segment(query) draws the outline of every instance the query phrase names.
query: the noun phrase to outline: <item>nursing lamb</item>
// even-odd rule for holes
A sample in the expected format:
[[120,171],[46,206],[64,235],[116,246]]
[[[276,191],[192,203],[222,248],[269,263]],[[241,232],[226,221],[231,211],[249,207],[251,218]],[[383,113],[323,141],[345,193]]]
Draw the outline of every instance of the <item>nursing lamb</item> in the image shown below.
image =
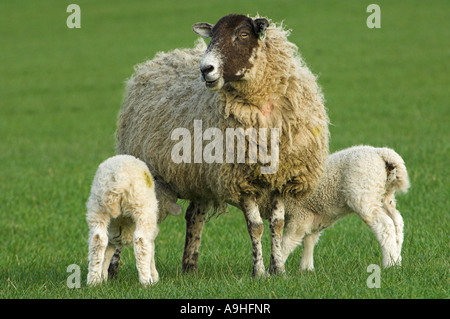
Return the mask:
[[[122,246],[133,244],[139,276],[139,282],[145,285],[158,282],[159,277],[154,260],[155,246],[154,242],[158,232],[158,220],[160,219],[155,190],[155,182],[145,163],[130,155],[120,155],[109,158],[100,164],[93,181],[89,198],[87,202],[87,220],[89,228],[89,270],[87,281],[89,285],[97,285],[107,280],[110,261],[116,248],[121,249]],[[181,214],[181,207],[177,207],[171,201],[163,203],[168,199],[161,195],[162,202],[162,216],[165,209],[170,209],[169,214]]]
[[380,244],[383,258],[382,263],[385,268],[401,264],[401,251],[403,240],[403,219],[396,207],[395,192],[407,192],[410,185],[406,168],[403,160],[394,150],[387,148],[377,148],[369,146],[355,146],[329,155],[324,175],[315,191],[308,196],[300,200],[286,200],[286,227],[282,242],[283,260],[286,260],[289,255],[301,242],[303,247],[300,269],[305,270],[313,270],[313,250],[320,233],[348,214],[354,212],[367,224],[375,235]]

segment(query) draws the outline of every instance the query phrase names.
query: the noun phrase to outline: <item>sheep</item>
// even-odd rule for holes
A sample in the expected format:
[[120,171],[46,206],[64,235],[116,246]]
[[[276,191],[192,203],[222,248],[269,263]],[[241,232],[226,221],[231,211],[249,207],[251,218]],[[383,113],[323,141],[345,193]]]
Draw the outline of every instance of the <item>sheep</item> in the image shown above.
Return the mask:
[[[154,180],[145,163],[131,155],[118,155],[109,158],[100,164],[93,181],[89,198],[86,204],[87,208],[87,213],[86,217],[89,228],[89,272],[87,278],[88,285],[97,285],[107,280],[107,273],[109,264],[115,249],[133,243],[140,283],[144,285],[153,284],[157,282],[159,278],[154,259],[155,247],[154,241],[158,233],[158,202],[156,197]],[[165,203],[162,208],[171,207],[170,211],[178,215],[182,209],[177,209],[171,204]]]
[[401,251],[403,240],[403,219],[396,207],[395,192],[401,192],[406,193],[410,185],[406,168],[403,160],[394,150],[387,148],[377,148],[369,146],[354,146],[335,153],[329,156],[323,177],[318,186],[310,195],[300,200],[286,200],[286,226],[282,241],[282,247],[283,261],[285,261],[291,252],[302,242],[303,247],[300,270],[314,270],[313,257],[313,250],[320,233],[351,212],[355,212],[370,228],[375,235],[381,246],[383,268],[401,264]]
[[[262,195],[269,197],[272,209],[268,216],[272,238],[272,252],[269,270],[273,274],[284,273],[284,264],[281,259],[281,238],[284,225],[284,197],[301,198],[313,190],[322,174],[328,151],[328,122],[323,95],[315,77],[299,55],[297,46],[286,39],[290,32],[264,18],[232,14],[220,19],[216,24],[197,23],[192,26],[195,33],[212,39],[208,46],[200,38],[193,49],[176,49],[168,53],[160,52],[154,58],[135,67],[135,73],[127,82],[125,98],[119,114],[116,135],[116,154],[129,154],[143,159],[155,177],[165,182],[178,197],[190,201],[186,214],[186,233],[182,267],[184,272],[197,271],[199,249],[203,227],[209,210],[213,208],[213,214],[225,212],[227,203],[243,210],[253,249],[253,276],[264,276],[265,270],[262,255],[261,239],[264,227],[258,205]],[[214,146],[225,144],[228,156],[224,162],[223,149]],[[264,141],[264,131],[271,136]],[[274,155],[268,160],[268,154]]]

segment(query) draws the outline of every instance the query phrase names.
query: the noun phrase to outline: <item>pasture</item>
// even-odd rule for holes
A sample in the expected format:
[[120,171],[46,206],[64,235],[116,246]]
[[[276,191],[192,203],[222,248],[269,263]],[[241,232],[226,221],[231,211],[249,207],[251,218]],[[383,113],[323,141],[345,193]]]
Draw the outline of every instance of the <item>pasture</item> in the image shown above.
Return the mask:
[[[195,1],[59,1],[0,1],[0,298],[284,298],[449,298],[449,255],[450,59],[449,1],[375,1],[381,7],[381,29],[369,29],[366,24],[368,1]],[[358,144],[392,147],[405,159],[412,185],[408,194],[399,196],[397,206],[405,221],[405,240],[402,253],[402,268],[381,269],[381,288],[368,288],[369,264],[381,264],[381,252],[375,237],[359,218],[352,215],[324,232],[315,250],[315,273],[298,272],[301,253],[301,246],[286,261],[286,277],[278,276],[255,280],[251,278],[252,250],[243,215],[238,209],[230,208],[227,214],[212,218],[205,226],[200,250],[198,274],[185,275],[181,271],[185,226],[184,216],[169,216],[161,226],[156,243],[156,264],[161,279],[157,285],[147,288],[140,287],[132,247],[124,249],[119,277],[97,288],[87,287],[87,224],[85,220],[85,206],[93,176],[99,163],[114,153],[116,119],[124,93],[124,81],[133,73],[133,66],[153,57],[156,52],[192,46],[197,37],[190,28],[194,22],[214,22],[230,12],[265,16],[293,30],[289,39],[296,44],[311,70],[319,76],[330,120],[330,152]],[[81,7],[81,29],[68,29],[66,8],[72,2]],[[81,288],[69,288],[67,266],[77,264],[81,271]],[[266,222],[263,245],[266,268],[270,257],[270,232]]]

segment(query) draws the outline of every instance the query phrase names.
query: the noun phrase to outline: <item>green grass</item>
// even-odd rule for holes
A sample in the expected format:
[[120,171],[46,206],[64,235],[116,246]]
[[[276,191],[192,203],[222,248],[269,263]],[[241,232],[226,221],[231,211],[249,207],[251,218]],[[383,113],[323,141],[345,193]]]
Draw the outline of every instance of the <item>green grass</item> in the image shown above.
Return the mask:
[[[368,1],[207,1],[75,1],[81,6],[82,29],[67,29],[66,24],[68,1],[0,1],[0,298],[449,298],[449,200],[450,46],[449,2],[443,1],[377,1],[381,8],[382,29],[368,29],[365,24]],[[243,215],[234,209],[224,216],[214,218],[205,226],[200,254],[198,275],[181,274],[181,260],[184,243],[184,217],[169,217],[162,225],[157,241],[157,265],[161,278],[159,285],[146,289],[139,286],[132,248],[124,251],[119,278],[97,288],[87,288],[87,225],[85,221],[85,203],[93,176],[99,162],[114,154],[114,135],[117,114],[123,97],[124,81],[132,74],[134,65],[152,57],[158,51],[191,46],[196,38],[190,28],[193,23],[201,21],[213,22],[229,12],[261,14],[292,28],[291,40],[298,45],[302,54],[322,85],[332,126],[330,147],[332,151],[357,144],[393,147],[406,161],[412,184],[411,192],[398,198],[398,206],[405,220],[405,237],[402,268],[381,271],[381,289],[369,289],[366,284],[368,264],[381,264],[380,248],[368,228],[355,216],[349,217],[324,233],[315,250],[315,273],[298,273],[301,247],[287,260],[287,277],[273,277],[261,280],[251,280],[252,253]],[[80,289],[69,289],[66,284],[70,263],[81,266],[82,285]],[[264,236],[264,257],[268,266],[270,239],[267,226]]]

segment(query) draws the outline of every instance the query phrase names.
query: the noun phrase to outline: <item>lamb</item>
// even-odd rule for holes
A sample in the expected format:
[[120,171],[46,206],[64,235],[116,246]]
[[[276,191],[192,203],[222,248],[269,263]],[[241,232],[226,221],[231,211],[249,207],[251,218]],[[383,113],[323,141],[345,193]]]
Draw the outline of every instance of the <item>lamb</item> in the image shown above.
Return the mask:
[[261,238],[264,228],[258,205],[262,196],[269,196],[271,209],[268,216],[272,238],[272,253],[269,271],[276,273],[284,273],[284,264],[281,259],[281,238],[284,225],[284,197],[301,198],[313,190],[322,174],[328,151],[328,120],[321,90],[314,76],[299,55],[297,47],[287,39],[289,32],[265,18],[231,14],[222,18],[214,25],[203,23],[194,24],[193,31],[204,37],[212,37],[208,46],[200,39],[193,49],[177,49],[171,52],[156,54],[154,59],[138,65],[133,76],[128,80],[125,100],[119,114],[116,136],[117,154],[129,154],[143,159],[154,176],[165,183],[180,198],[191,200],[186,212],[186,234],[182,268],[185,272],[196,271],[202,231],[209,209],[214,208],[213,213],[224,213],[227,203],[243,209],[253,248],[253,276],[263,276],[265,272],[262,255]]
[[355,212],[370,228],[381,245],[383,266],[388,267],[401,264],[401,251],[403,240],[403,219],[396,207],[395,192],[401,192],[406,193],[410,185],[406,168],[403,160],[394,150],[387,148],[377,148],[369,146],[355,146],[335,153],[329,156],[324,175],[316,189],[309,196],[299,200],[287,200],[286,205],[286,226],[282,241],[283,260],[285,261],[289,255],[299,244],[303,242],[303,247],[300,270],[314,270],[313,259],[313,249],[321,232],[351,212]]
[[[93,181],[89,198],[87,202],[87,221],[89,228],[89,270],[87,281],[88,285],[97,285],[107,280],[108,268],[110,261],[115,249],[133,243],[140,283],[144,285],[153,284],[157,282],[159,278],[154,259],[155,247],[154,241],[158,233],[158,203],[155,192],[155,184],[153,178],[144,162],[130,155],[119,155],[109,158],[100,164]],[[181,213],[181,209],[177,209],[170,204],[165,203],[171,208],[170,212],[177,214]]]

